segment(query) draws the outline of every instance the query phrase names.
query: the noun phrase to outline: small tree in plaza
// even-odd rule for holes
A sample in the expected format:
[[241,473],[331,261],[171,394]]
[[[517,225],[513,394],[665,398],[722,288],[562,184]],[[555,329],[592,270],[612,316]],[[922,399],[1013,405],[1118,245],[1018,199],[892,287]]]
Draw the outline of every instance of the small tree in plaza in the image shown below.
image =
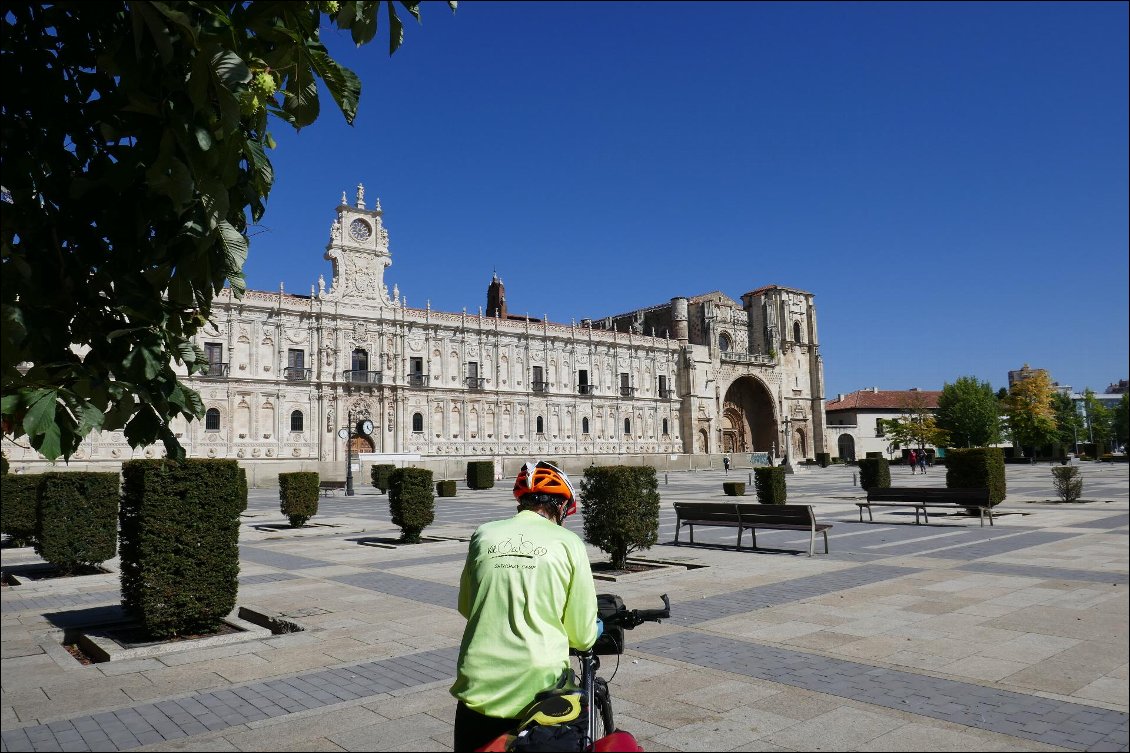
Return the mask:
[[580,485],[579,493],[584,523],[585,540],[609,554],[612,568],[624,569],[628,555],[635,551],[650,548],[658,541],[660,497],[655,469],[651,467],[619,466],[591,466],[585,469]]
[[1065,465],[1052,468],[1054,487],[1059,497],[1063,502],[1070,503],[1076,502],[1081,496],[1083,480],[1078,468],[1073,465]]
[[301,527],[312,517],[317,514],[319,497],[319,474],[315,472],[295,472],[278,474],[279,485],[280,507],[281,512],[287,516],[292,527]]
[[1057,391],[1053,396],[1052,404],[1056,426],[1056,443],[1062,447],[1070,447],[1073,451],[1080,440],[1087,441],[1086,426],[1083,417],[1079,413],[1075,403],[1070,396]]
[[399,526],[402,531],[401,542],[406,543],[420,543],[422,531],[434,521],[434,502],[435,496],[432,471],[424,469],[407,467],[394,470],[389,477],[389,502],[393,525]]
[[1104,453],[1109,453],[1111,448],[1109,441],[1114,435],[1114,413],[1095,397],[1095,393],[1088,388],[1084,394],[1084,409],[1087,426],[1088,437],[1095,445],[1095,459],[1101,458]]

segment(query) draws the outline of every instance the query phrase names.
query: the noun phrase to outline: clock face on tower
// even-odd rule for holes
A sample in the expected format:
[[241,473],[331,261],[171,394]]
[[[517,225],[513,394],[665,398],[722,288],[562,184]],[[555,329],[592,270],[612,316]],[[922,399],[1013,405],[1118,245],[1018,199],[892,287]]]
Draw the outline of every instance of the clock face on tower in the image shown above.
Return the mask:
[[360,219],[356,219],[349,225],[349,233],[352,238],[357,241],[366,241],[370,236],[372,231],[368,223]]

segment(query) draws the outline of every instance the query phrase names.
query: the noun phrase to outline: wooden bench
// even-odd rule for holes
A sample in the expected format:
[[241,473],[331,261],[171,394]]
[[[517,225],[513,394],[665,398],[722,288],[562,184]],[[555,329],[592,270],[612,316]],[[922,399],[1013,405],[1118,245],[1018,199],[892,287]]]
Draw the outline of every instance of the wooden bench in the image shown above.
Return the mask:
[[863,522],[862,513],[864,508],[868,510],[869,520],[873,523],[872,506],[913,507],[915,512],[915,523],[920,524],[920,514],[928,525],[927,507],[978,509],[982,528],[987,514],[991,527],[994,523],[988,488],[893,487],[868,490],[867,501],[855,503],[859,509],[860,522]]
[[742,532],[750,529],[753,540],[752,546],[756,549],[756,532],[757,528],[806,531],[810,532],[809,556],[813,556],[816,532],[823,532],[826,555],[828,551],[828,530],[833,524],[816,524],[812,505],[765,505],[757,503],[690,503],[674,502],[677,519],[675,545],[679,545],[679,536],[682,525],[690,526],[690,543],[694,544],[693,533],[694,525],[732,527],[738,528],[737,549],[741,550]]
[[323,496],[329,496],[334,495],[337,490],[344,490],[346,485],[346,481],[320,481],[319,486]]

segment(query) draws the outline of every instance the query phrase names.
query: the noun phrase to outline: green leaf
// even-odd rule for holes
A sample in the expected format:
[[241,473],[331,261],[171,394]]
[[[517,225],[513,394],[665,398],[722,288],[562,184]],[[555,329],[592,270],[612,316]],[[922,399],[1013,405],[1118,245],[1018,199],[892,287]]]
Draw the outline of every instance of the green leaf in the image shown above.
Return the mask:
[[104,431],[113,431],[122,428],[133,414],[136,404],[135,399],[132,394],[126,393],[121,396],[116,403],[112,405],[110,409],[106,411],[102,427]]
[[404,36],[403,25],[396,13],[393,3],[390,0],[387,4],[390,27],[389,45],[389,51],[390,57],[397,50],[403,41]]
[[55,411],[57,399],[57,391],[53,389],[38,389],[29,392],[24,391],[24,401],[28,406],[23,422],[23,429],[28,436],[33,438],[48,431],[54,426],[57,435],[58,431],[55,425]]
[[75,410],[79,419],[77,432],[80,438],[86,435],[91,431],[100,427],[104,419],[104,413],[91,403],[84,401],[77,406]]
[[233,290],[241,294],[245,289],[242,271],[247,258],[248,248],[247,239],[227,221],[221,221],[218,226],[219,239],[224,252],[224,276],[230,281]]
[[164,352],[160,347],[139,344],[134,346],[126,356],[123,362],[128,371],[143,377],[147,381],[153,379],[161,370],[165,363]]
[[323,45],[313,44],[308,46],[308,53],[314,69],[324,82],[348,123],[352,124],[356,114],[361,92],[361,82],[358,76],[351,70],[342,66],[330,57]]
[[213,55],[211,61],[213,70],[221,83],[228,89],[234,92],[251,80],[251,71],[240,57],[230,50],[221,50]]
[[41,454],[49,460],[54,460],[60,457],[63,453],[61,439],[61,429],[54,421],[44,426],[44,430],[42,434],[34,435],[30,435],[30,444]]

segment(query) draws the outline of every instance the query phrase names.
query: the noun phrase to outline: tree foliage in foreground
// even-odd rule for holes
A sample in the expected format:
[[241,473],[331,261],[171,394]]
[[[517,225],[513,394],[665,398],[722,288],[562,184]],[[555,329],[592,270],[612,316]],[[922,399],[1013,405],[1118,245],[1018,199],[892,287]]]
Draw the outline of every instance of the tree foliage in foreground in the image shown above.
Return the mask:
[[[208,367],[190,338],[208,321],[214,296],[227,284],[241,294],[249,224],[260,220],[275,176],[267,152],[275,145],[267,128],[269,114],[299,130],[319,116],[318,81],[322,82],[349,123],[356,115],[361,89],[359,77],[333,60],[319,37],[323,22],[349,32],[356,45],[367,44],[387,22],[391,55],[404,36],[393,2],[358,2],[141,2],[8,4],[1,19],[0,71],[6,84],[0,111],[0,160],[5,191],[0,236],[0,381],[5,432],[24,437],[46,458],[69,457],[91,430],[121,430],[135,448],[161,439],[171,457],[184,457],[169,423],[178,416],[191,420],[204,414],[200,396],[177,379],[176,364],[194,373]],[[419,2],[400,2],[417,20]]]
[[953,382],[944,384],[938,403],[937,425],[949,433],[950,441],[954,447],[975,447],[992,445],[1000,441],[1000,405],[988,381],[980,381],[974,376],[962,376]]

